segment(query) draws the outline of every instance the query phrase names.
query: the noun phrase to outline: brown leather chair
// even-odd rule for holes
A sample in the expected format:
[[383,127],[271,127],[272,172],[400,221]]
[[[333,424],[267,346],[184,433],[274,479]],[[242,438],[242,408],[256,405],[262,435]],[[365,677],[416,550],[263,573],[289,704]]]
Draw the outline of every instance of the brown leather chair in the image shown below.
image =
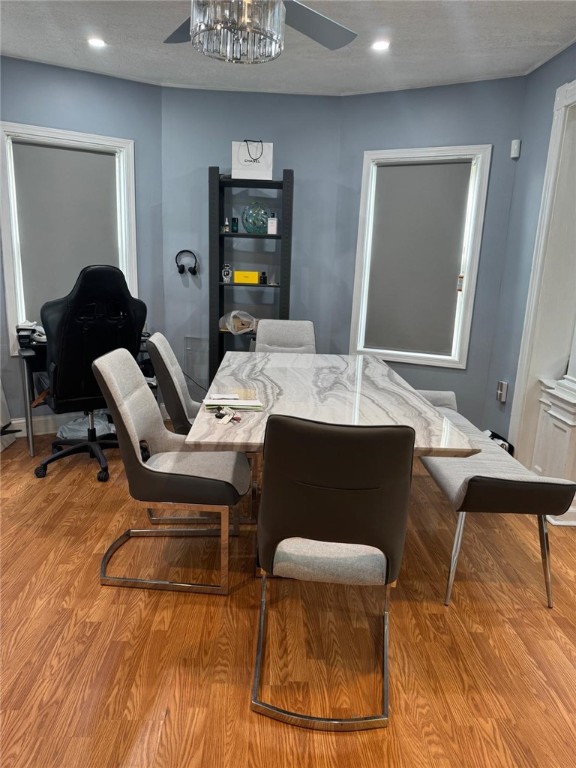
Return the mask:
[[[321,730],[356,730],[386,726],[388,719],[388,610],[390,585],[398,577],[404,546],[414,447],[414,430],[407,426],[363,427],[320,423],[283,415],[270,415],[265,436],[262,494],[258,518],[258,555],[263,572],[259,631],[252,697],[252,710],[294,725]],[[315,717],[282,709],[259,698],[261,671],[264,649],[267,581],[266,574],[302,580],[363,585],[380,585],[384,587],[382,687],[382,713],[345,719]]]
[[[220,515],[220,584],[176,583],[166,580],[108,576],[107,566],[115,552],[132,537],[175,536],[195,536],[215,532],[179,528],[159,530],[127,530],[109,548],[102,559],[101,584],[226,594],[228,590],[229,511],[250,488],[251,476],[249,465],[244,454],[233,452],[193,452],[186,447],[184,436],[173,433],[164,426],[160,410],[136,362],[126,349],[118,349],[95,360],[93,364],[94,374],[113,417],[131,496],[142,501],[208,506]],[[148,447],[149,458],[144,462],[141,449],[143,442]],[[184,517],[182,522],[193,522]]]

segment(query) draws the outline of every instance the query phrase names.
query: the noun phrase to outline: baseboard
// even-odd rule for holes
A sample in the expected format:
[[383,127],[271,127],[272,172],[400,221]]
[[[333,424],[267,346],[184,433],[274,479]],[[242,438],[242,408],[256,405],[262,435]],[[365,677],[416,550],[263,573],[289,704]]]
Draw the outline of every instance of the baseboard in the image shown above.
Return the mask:
[[576,510],[572,508],[563,515],[558,517],[547,516],[547,521],[551,524],[555,526],[572,527],[576,527]]
[[571,506],[565,514],[561,516],[556,517],[552,516],[547,516],[548,522],[555,526],[576,527],[576,499]]
[[[57,414],[52,413],[44,415],[39,415],[33,416],[33,431],[35,435],[55,434],[61,426],[71,421],[84,415],[81,411],[77,413]],[[21,430],[15,437],[27,437],[26,420],[22,417],[20,418],[13,418],[11,421],[11,428]]]
[[6,448],[10,445],[15,441],[15,435],[9,434],[0,437],[0,452]]
[[[84,416],[83,412],[58,414],[50,413],[33,415],[32,419],[34,435],[55,434],[61,426],[75,419]],[[24,417],[20,417],[11,419],[10,428],[20,430],[15,436],[16,438],[27,437],[26,421]],[[168,416],[164,404],[160,402],[159,406],[164,420],[168,420]]]

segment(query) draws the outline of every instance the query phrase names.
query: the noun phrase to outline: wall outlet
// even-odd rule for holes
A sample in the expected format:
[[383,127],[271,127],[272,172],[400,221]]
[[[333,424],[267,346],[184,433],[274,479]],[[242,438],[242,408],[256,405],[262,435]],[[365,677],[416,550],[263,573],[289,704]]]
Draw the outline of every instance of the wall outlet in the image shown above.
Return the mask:
[[510,157],[513,159],[519,159],[521,152],[521,140],[517,139],[516,140],[512,140],[511,144],[511,148]]

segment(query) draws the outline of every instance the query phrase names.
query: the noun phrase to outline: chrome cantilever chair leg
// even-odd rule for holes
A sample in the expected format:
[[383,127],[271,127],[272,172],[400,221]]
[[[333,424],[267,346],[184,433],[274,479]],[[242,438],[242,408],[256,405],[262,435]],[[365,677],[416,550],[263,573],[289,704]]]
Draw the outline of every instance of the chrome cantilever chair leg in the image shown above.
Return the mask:
[[[199,510],[204,513],[195,517],[188,515],[158,515],[152,507],[147,508],[148,521],[153,525],[170,524],[180,524],[184,523],[195,524],[213,524],[217,521],[219,513],[206,510],[205,505],[198,505]],[[257,522],[255,514],[257,508],[255,484],[254,471],[251,486],[251,492],[249,498],[249,517],[242,521],[246,524],[254,524]],[[232,518],[231,535],[235,536],[239,536],[240,532],[240,512],[239,508],[241,501],[232,508]],[[206,530],[204,535],[219,535],[217,528],[212,532]]]
[[[201,508],[203,514],[197,516],[183,515],[157,515],[155,511],[152,507],[148,507],[147,510],[148,521],[154,525],[171,524],[217,524],[219,519],[219,513],[216,512],[206,511],[204,507]],[[238,536],[240,532],[239,525],[239,510],[237,504],[232,510],[232,518],[231,535]],[[219,536],[219,529],[215,529],[201,529],[202,535],[211,536]]]
[[225,506],[220,507],[214,506],[214,511],[219,513],[221,518],[219,533],[221,538],[220,547],[220,584],[211,584],[191,582],[177,582],[166,580],[120,576],[111,576],[106,572],[113,556],[130,538],[193,537],[212,535],[212,531],[204,529],[169,529],[161,530],[139,529],[128,529],[111,544],[101,560],[100,581],[102,585],[146,588],[151,589],[169,590],[218,594],[228,594],[229,588],[229,507]]
[[461,511],[459,514],[456,529],[451,558],[444,601],[444,605],[449,605],[451,597],[451,593],[455,576],[456,570],[462,539],[466,515],[466,511]]
[[262,582],[255,669],[254,674],[251,699],[251,709],[258,713],[289,724],[309,729],[325,731],[354,731],[387,727],[388,723],[389,681],[388,662],[389,616],[390,584],[385,585],[385,602],[383,615],[382,670],[382,713],[360,717],[348,718],[329,718],[307,715],[280,708],[259,698],[262,666],[264,657],[267,610],[267,578],[265,572],[262,576]]
[[246,453],[251,469],[252,476],[249,501],[249,512],[248,517],[242,519],[243,525],[253,525],[257,524],[258,501],[259,487],[259,482],[261,477],[262,457],[260,453]]
[[545,515],[538,515],[538,523],[540,546],[542,560],[547,596],[547,603],[549,608],[553,608],[552,588],[551,579],[551,574],[550,553],[548,533],[547,523]]

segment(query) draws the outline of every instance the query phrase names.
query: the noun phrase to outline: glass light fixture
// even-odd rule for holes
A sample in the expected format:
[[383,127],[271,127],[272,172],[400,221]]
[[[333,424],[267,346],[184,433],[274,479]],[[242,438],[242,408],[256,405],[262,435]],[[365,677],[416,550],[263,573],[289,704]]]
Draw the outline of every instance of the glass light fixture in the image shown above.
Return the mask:
[[204,55],[231,63],[260,63],[273,60],[282,52],[284,44],[284,20],[285,12],[283,0],[192,0],[191,23],[191,38],[193,46]]

